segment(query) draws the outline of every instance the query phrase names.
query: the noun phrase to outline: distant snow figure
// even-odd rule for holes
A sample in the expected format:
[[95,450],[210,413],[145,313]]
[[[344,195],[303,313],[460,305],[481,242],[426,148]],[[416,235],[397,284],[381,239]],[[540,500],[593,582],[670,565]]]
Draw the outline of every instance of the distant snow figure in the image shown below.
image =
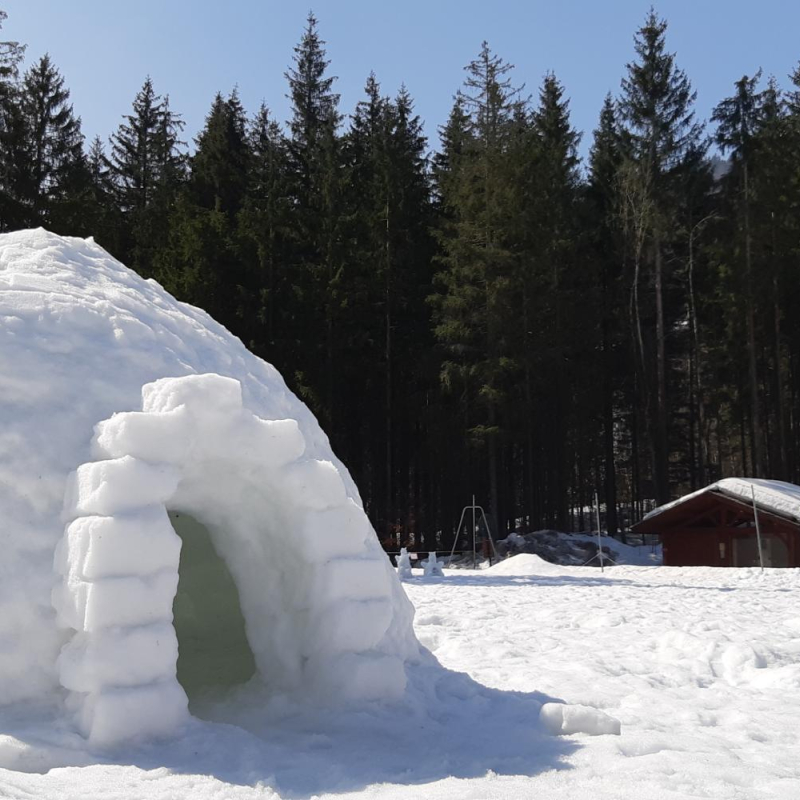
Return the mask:
[[410,579],[413,575],[411,565],[411,560],[407,550],[407,548],[402,547],[400,553],[397,559],[397,572],[398,576],[401,580]]
[[423,564],[425,577],[444,577],[442,566],[443,562],[439,562],[435,551],[433,552],[429,552],[429,557]]

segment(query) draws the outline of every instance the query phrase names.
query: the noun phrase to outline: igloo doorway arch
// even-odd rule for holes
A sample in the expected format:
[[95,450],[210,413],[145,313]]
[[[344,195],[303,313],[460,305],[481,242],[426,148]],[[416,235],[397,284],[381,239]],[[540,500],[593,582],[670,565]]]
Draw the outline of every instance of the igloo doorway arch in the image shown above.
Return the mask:
[[142,411],[118,413],[95,427],[93,461],[81,465],[70,478],[65,501],[66,529],[56,555],[56,568],[62,577],[52,596],[60,624],[74,631],[58,659],[59,677],[84,736],[99,745],[174,732],[188,717],[187,697],[175,674],[179,647],[171,615],[178,584],[181,541],[169,521],[168,510],[178,510],[202,521],[235,582],[257,675],[273,692],[301,691],[304,698],[395,698],[405,690],[404,661],[413,651],[412,611],[360,505],[348,493],[334,463],[304,456],[305,441],[295,420],[264,420],[244,408],[240,383],[234,379],[208,374],[158,380],[142,388]]

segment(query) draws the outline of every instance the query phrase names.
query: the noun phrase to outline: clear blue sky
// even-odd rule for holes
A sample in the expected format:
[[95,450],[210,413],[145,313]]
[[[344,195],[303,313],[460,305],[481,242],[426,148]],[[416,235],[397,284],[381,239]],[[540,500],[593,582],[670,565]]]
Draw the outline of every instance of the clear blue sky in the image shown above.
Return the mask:
[[[247,111],[253,113],[263,99],[282,121],[289,115],[284,75],[311,5],[318,19],[346,114],[361,97],[367,73],[374,69],[385,93],[394,94],[404,81],[413,96],[432,145],[439,143],[436,127],[444,121],[463,78],[463,68],[477,53],[484,38],[501,57],[515,65],[515,80],[534,94],[547,70],[553,70],[567,88],[574,126],[585,132],[585,152],[605,93],[617,92],[624,67],[633,57],[632,37],[651,4],[649,0],[402,0],[393,3],[382,0],[233,0],[212,3],[205,0],[0,0],[0,7],[10,15],[0,36],[28,44],[26,64],[48,52],[65,77],[88,139],[98,133],[104,140],[115,129],[147,74],[152,77],[157,92],[170,95],[173,109],[185,117],[187,137],[197,135],[215,93],[238,86]],[[787,75],[800,60],[800,0],[662,0],[655,9],[669,20],[668,44],[698,92],[698,113],[703,119],[741,76],[761,67],[786,87]]]

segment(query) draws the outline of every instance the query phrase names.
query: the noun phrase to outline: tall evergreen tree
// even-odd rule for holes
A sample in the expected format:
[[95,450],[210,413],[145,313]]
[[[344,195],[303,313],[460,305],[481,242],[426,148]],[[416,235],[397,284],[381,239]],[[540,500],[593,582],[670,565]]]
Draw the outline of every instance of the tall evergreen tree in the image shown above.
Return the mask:
[[176,209],[170,245],[159,260],[157,276],[170,291],[206,310],[235,333],[244,336],[243,320],[250,290],[240,248],[238,215],[244,205],[249,183],[248,175],[251,159],[245,114],[235,90],[227,99],[217,94],[202,130],[196,139],[196,150],[191,160],[191,176]]
[[735,203],[738,218],[736,228],[744,232],[741,251],[743,266],[743,280],[739,286],[745,301],[747,354],[747,367],[750,401],[750,438],[752,451],[753,473],[757,477],[765,475],[764,447],[759,396],[759,381],[757,368],[756,335],[755,283],[753,274],[752,197],[752,162],[754,155],[755,138],[761,115],[762,98],[756,89],[761,76],[759,71],[753,77],[743,76],[735,85],[735,94],[719,103],[715,109],[711,119],[717,123],[716,141],[722,150],[732,152],[733,170],[729,177],[739,185],[738,199]]
[[550,399],[549,408],[536,416],[549,420],[537,435],[545,449],[547,492],[551,499],[548,522],[559,528],[566,528],[568,492],[574,459],[587,443],[586,435],[574,441],[572,449],[563,445],[569,440],[570,416],[578,399],[573,376],[569,374],[569,368],[578,362],[577,341],[572,337],[578,320],[586,321],[584,302],[587,297],[585,279],[580,270],[578,216],[577,202],[579,181],[577,147],[580,137],[570,124],[568,102],[564,97],[564,89],[553,74],[547,74],[540,89],[538,105],[533,114],[531,131],[534,138],[534,145],[528,204],[527,225],[531,238],[528,243],[533,281],[527,280],[528,294],[540,298],[534,312],[540,322],[536,342],[526,348],[521,358],[534,359],[531,369],[542,377],[550,388],[545,395]]
[[618,218],[618,185],[622,156],[619,127],[615,102],[609,93],[605,98],[591,148],[589,160],[589,178],[587,190],[590,253],[597,270],[597,285],[594,297],[600,312],[600,340],[602,356],[600,382],[602,402],[603,452],[603,483],[606,512],[606,528],[613,535],[618,531],[617,502],[617,407],[619,403],[618,392],[627,388],[621,363],[627,353],[622,335],[625,306],[621,266],[623,261]]
[[431,248],[428,229],[431,224],[426,145],[419,118],[414,114],[411,96],[403,88],[394,101],[381,97],[378,82],[371,74],[365,88],[366,99],[358,104],[346,142],[350,173],[352,217],[347,309],[354,323],[347,327],[347,341],[360,357],[350,358],[351,380],[359,388],[351,402],[362,407],[360,427],[350,434],[361,443],[360,467],[368,477],[365,494],[379,530],[389,536],[408,536],[408,514],[403,513],[399,497],[406,495],[411,467],[407,438],[397,433],[410,419],[409,396],[420,382],[418,352],[427,332],[424,299],[429,292]]
[[340,344],[338,331],[344,299],[343,283],[346,279],[344,257],[344,195],[346,184],[341,140],[339,136],[340,116],[338,109],[339,96],[332,89],[335,77],[326,75],[328,62],[314,15],[309,14],[302,38],[294,52],[293,66],[286,72],[292,105],[288,144],[289,168],[295,220],[292,256],[293,281],[299,296],[316,307],[319,313],[315,320],[305,319],[297,333],[305,356],[295,374],[295,387],[325,421],[334,441],[338,441],[340,368]]
[[181,152],[180,133],[183,127],[182,119],[170,110],[168,100],[156,94],[149,76],[134,99],[131,113],[127,115],[111,138],[111,155],[109,160],[115,191],[116,205],[124,223],[120,239],[117,245],[126,261],[142,275],[148,276],[153,273],[157,253],[165,246],[169,236],[168,223],[178,190],[184,177],[184,157]]
[[[667,332],[670,325],[667,315],[667,289],[669,278],[665,256],[675,238],[682,197],[681,186],[689,170],[697,168],[704,154],[703,131],[693,112],[695,96],[688,78],[676,65],[674,56],[666,50],[667,23],[651,10],[635,38],[636,60],[628,64],[619,102],[625,159],[625,185],[622,191],[629,199],[626,209],[635,264],[634,277],[633,328],[649,425],[647,431],[651,446],[654,492],[658,503],[669,500],[669,417]],[[643,305],[644,282],[642,270],[649,267],[649,279],[652,284],[652,314],[655,318],[655,338],[645,337],[644,322],[651,314]]]
[[290,368],[297,356],[297,349],[286,332],[294,327],[291,319],[297,316],[297,306],[293,295],[290,277],[285,267],[289,254],[288,243],[291,224],[291,200],[289,195],[287,146],[280,125],[271,116],[266,106],[262,104],[248,131],[248,139],[251,156],[249,188],[240,217],[241,234],[251,249],[250,260],[253,272],[253,285],[256,289],[251,298],[251,333],[248,339],[256,352],[264,353],[267,358],[281,368]]
[[[14,41],[1,41],[0,46],[0,231],[12,229],[22,223],[23,211],[19,196],[20,171],[24,162],[21,157],[24,140],[24,130],[20,105],[19,80],[18,69],[24,54],[25,47]],[[0,29],[7,18],[6,12],[0,10]]]
[[83,138],[80,128],[80,119],[74,116],[72,105],[68,103],[69,93],[63,78],[46,54],[25,72],[21,89],[21,106],[25,135],[25,148],[26,164],[21,183],[22,198],[28,211],[30,224],[48,224],[51,207],[64,197],[75,171],[83,166]]
[[467,131],[469,135],[464,154],[457,161],[456,172],[439,184],[444,190],[442,202],[452,215],[442,234],[442,268],[436,277],[442,291],[434,296],[436,325],[435,331],[447,354],[442,369],[443,384],[463,395],[462,415],[472,440],[480,449],[486,464],[493,530],[504,517],[500,504],[501,436],[504,429],[505,400],[509,377],[515,369],[505,318],[513,312],[514,258],[508,237],[513,185],[512,147],[515,115],[519,105],[519,91],[513,88],[508,74],[513,67],[494,55],[485,42],[477,59],[469,64],[460,103],[468,116]]

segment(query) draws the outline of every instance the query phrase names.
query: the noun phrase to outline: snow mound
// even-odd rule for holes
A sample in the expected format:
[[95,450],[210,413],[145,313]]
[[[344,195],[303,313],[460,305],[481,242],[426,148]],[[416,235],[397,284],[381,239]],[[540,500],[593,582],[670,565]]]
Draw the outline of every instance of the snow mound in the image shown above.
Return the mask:
[[486,573],[491,575],[521,577],[532,575],[563,573],[563,568],[559,565],[549,562],[534,554],[523,553],[511,556],[487,569]]
[[[568,533],[551,530],[540,530],[528,533],[512,533],[497,542],[498,553],[502,556],[513,556],[521,554],[530,554],[538,556],[551,563],[567,566],[585,566],[600,567],[600,560],[598,554],[598,537],[596,532],[578,533]],[[604,534],[599,538],[606,562],[612,561],[618,564],[652,565],[661,563],[661,549],[645,545],[631,546]]]
[[[135,738],[174,734],[187,719],[187,691],[177,678],[176,659],[184,658],[186,674],[199,674],[208,658],[225,658],[226,644],[197,643],[209,618],[228,610],[239,615],[243,649],[256,679],[274,691],[322,702],[400,697],[406,686],[404,663],[420,652],[412,630],[413,610],[366,517],[356,487],[310,411],[289,391],[279,373],[203,312],[175,300],[155,282],[142,280],[90,240],[58,237],[41,229],[0,235],[0,397],[4,411],[0,442],[0,497],[4,550],[0,573],[0,706],[49,697],[64,707],[93,745],[105,746]],[[201,532],[211,540],[202,557],[198,542]],[[204,592],[210,593],[211,611],[202,612]],[[222,575],[212,589],[209,574]]]

